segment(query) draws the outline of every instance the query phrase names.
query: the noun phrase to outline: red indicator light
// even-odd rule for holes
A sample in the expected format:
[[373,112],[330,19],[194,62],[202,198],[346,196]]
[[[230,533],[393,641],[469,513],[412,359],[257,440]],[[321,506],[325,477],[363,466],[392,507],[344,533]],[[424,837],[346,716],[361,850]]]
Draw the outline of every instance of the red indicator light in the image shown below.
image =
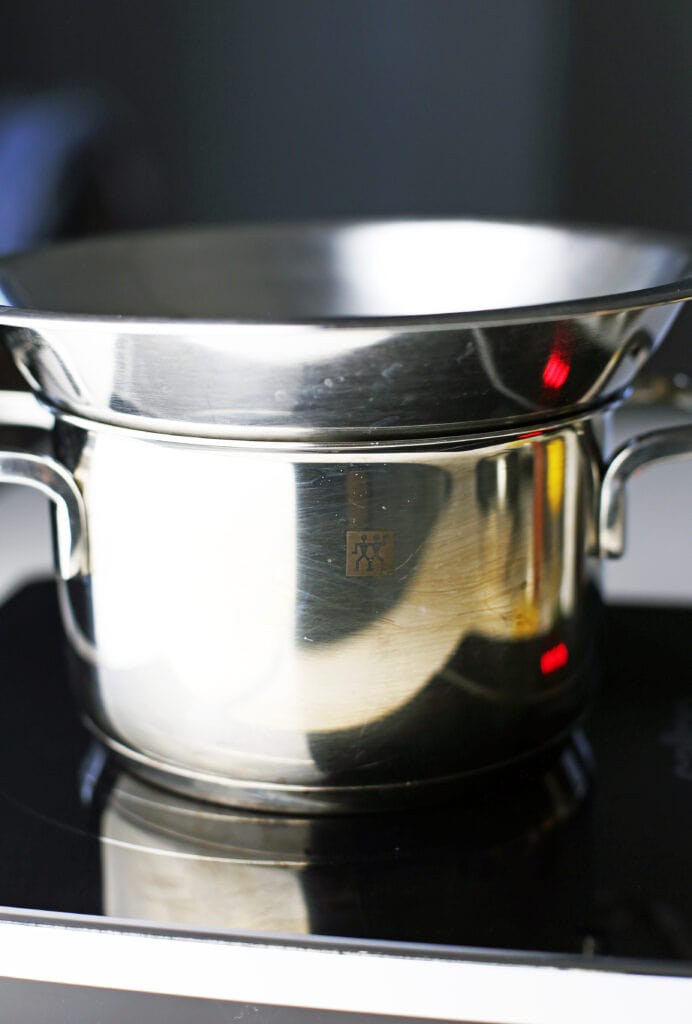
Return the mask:
[[540,662],[540,668],[543,675],[547,675],[565,666],[569,659],[569,654],[567,646],[562,642],[547,650],[541,655]]
[[559,390],[565,383],[570,371],[570,364],[564,356],[560,355],[557,351],[553,351],[549,357],[543,371],[542,378],[543,384],[548,388],[552,390]]

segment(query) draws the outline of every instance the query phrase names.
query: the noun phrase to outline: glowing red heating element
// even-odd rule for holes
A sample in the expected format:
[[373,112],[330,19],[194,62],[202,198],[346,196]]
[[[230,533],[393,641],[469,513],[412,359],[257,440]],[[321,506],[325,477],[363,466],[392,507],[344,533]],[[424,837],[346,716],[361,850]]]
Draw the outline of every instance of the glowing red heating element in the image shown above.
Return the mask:
[[569,376],[570,368],[570,364],[568,360],[558,352],[554,350],[550,355],[543,370],[542,379],[544,386],[552,390],[559,390],[564,384]]
[[561,642],[555,646],[547,650],[541,655],[540,662],[540,668],[543,675],[547,675],[565,666],[569,659],[569,652],[565,643]]

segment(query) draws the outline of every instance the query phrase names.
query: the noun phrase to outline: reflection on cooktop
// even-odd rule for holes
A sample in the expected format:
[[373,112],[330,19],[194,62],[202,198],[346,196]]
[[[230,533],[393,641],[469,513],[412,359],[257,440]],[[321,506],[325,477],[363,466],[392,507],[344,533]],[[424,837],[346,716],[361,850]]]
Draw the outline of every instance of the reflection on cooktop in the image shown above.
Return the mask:
[[692,705],[685,693],[691,657],[690,613],[681,609],[611,608],[606,611],[603,684],[584,733],[576,733],[549,765],[513,771],[486,789],[424,812],[347,818],[293,818],[239,812],[187,800],[145,784],[116,768],[83,729],[70,696],[53,587],[44,583],[26,588],[0,610],[2,661],[0,772],[0,902],[7,906],[126,917],[193,926],[559,952],[692,959],[692,891],[687,872],[692,848]]
[[118,778],[105,799],[101,825],[104,912],[111,915],[211,927],[454,943],[461,927],[491,943],[493,924],[477,888],[478,871],[497,877],[492,884],[497,899],[501,883],[505,916],[524,917],[539,850],[547,844],[587,790],[582,741],[577,740],[566,749],[557,764],[529,786],[494,795],[501,808],[479,803],[473,807],[450,805],[424,813],[343,818],[297,818],[241,813],[201,805],[166,794],[123,774]]

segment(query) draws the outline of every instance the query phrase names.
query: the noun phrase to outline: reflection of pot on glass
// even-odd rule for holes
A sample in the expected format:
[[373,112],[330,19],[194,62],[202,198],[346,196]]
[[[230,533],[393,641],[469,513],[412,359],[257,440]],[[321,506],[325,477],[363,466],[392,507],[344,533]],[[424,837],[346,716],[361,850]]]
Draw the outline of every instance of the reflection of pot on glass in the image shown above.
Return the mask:
[[159,233],[80,242],[2,262],[0,327],[18,366],[54,419],[44,438],[52,455],[32,453],[14,438],[0,453],[0,479],[35,486],[53,498],[62,613],[75,657],[77,690],[95,733],[143,776],[188,794],[234,805],[300,813],[368,810],[441,796],[458,780],[526,759],[563,738],[583,713],[590,687],[592,556],[620,554],[623,543],[623,485],[633,468],[692,449],[692,428],[678,428],[637,439],[609,462],[602,429],[648,353],[656,347],[692,288],[692,245],[655,236],[462,221],[263,226]]
[[471,874],[478,864],[499,877],[508,901],[507,915],[525,915],[526,876],[541,871],[546,845],[563,842],[561,834],[588,788],[589,751],[578,733],[549,767],[478,795],[475,799],[433,811],[378,816],[297,818],[235,811],[193,801],[165,792],[123,773],[117,778],[105,801],[100,823],[104,913],[113,916],[189,925],[255,931],[446,941],[472,939],[485,926],[483,908]]

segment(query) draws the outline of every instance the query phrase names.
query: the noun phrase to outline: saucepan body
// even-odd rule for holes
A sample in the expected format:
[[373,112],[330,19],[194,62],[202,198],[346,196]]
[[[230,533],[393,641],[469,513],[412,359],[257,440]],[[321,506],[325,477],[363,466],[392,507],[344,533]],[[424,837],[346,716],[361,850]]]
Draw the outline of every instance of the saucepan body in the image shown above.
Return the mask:
[[88,534],[88,566],[59,587],[82,707],[100,736],[150,778],[173,781],[189,792],[240,805],[258,805],[267,799],[285,808],[365,809],[421,798],[421,791],[493,770],[550,747],[568,732],[584,709],[593,675],[595,620],[593,585],[600,417],[585,418],[516,436],[344,450],[177,439],[59,419],[54,430],[54,455],[72,474],[83,498]]

